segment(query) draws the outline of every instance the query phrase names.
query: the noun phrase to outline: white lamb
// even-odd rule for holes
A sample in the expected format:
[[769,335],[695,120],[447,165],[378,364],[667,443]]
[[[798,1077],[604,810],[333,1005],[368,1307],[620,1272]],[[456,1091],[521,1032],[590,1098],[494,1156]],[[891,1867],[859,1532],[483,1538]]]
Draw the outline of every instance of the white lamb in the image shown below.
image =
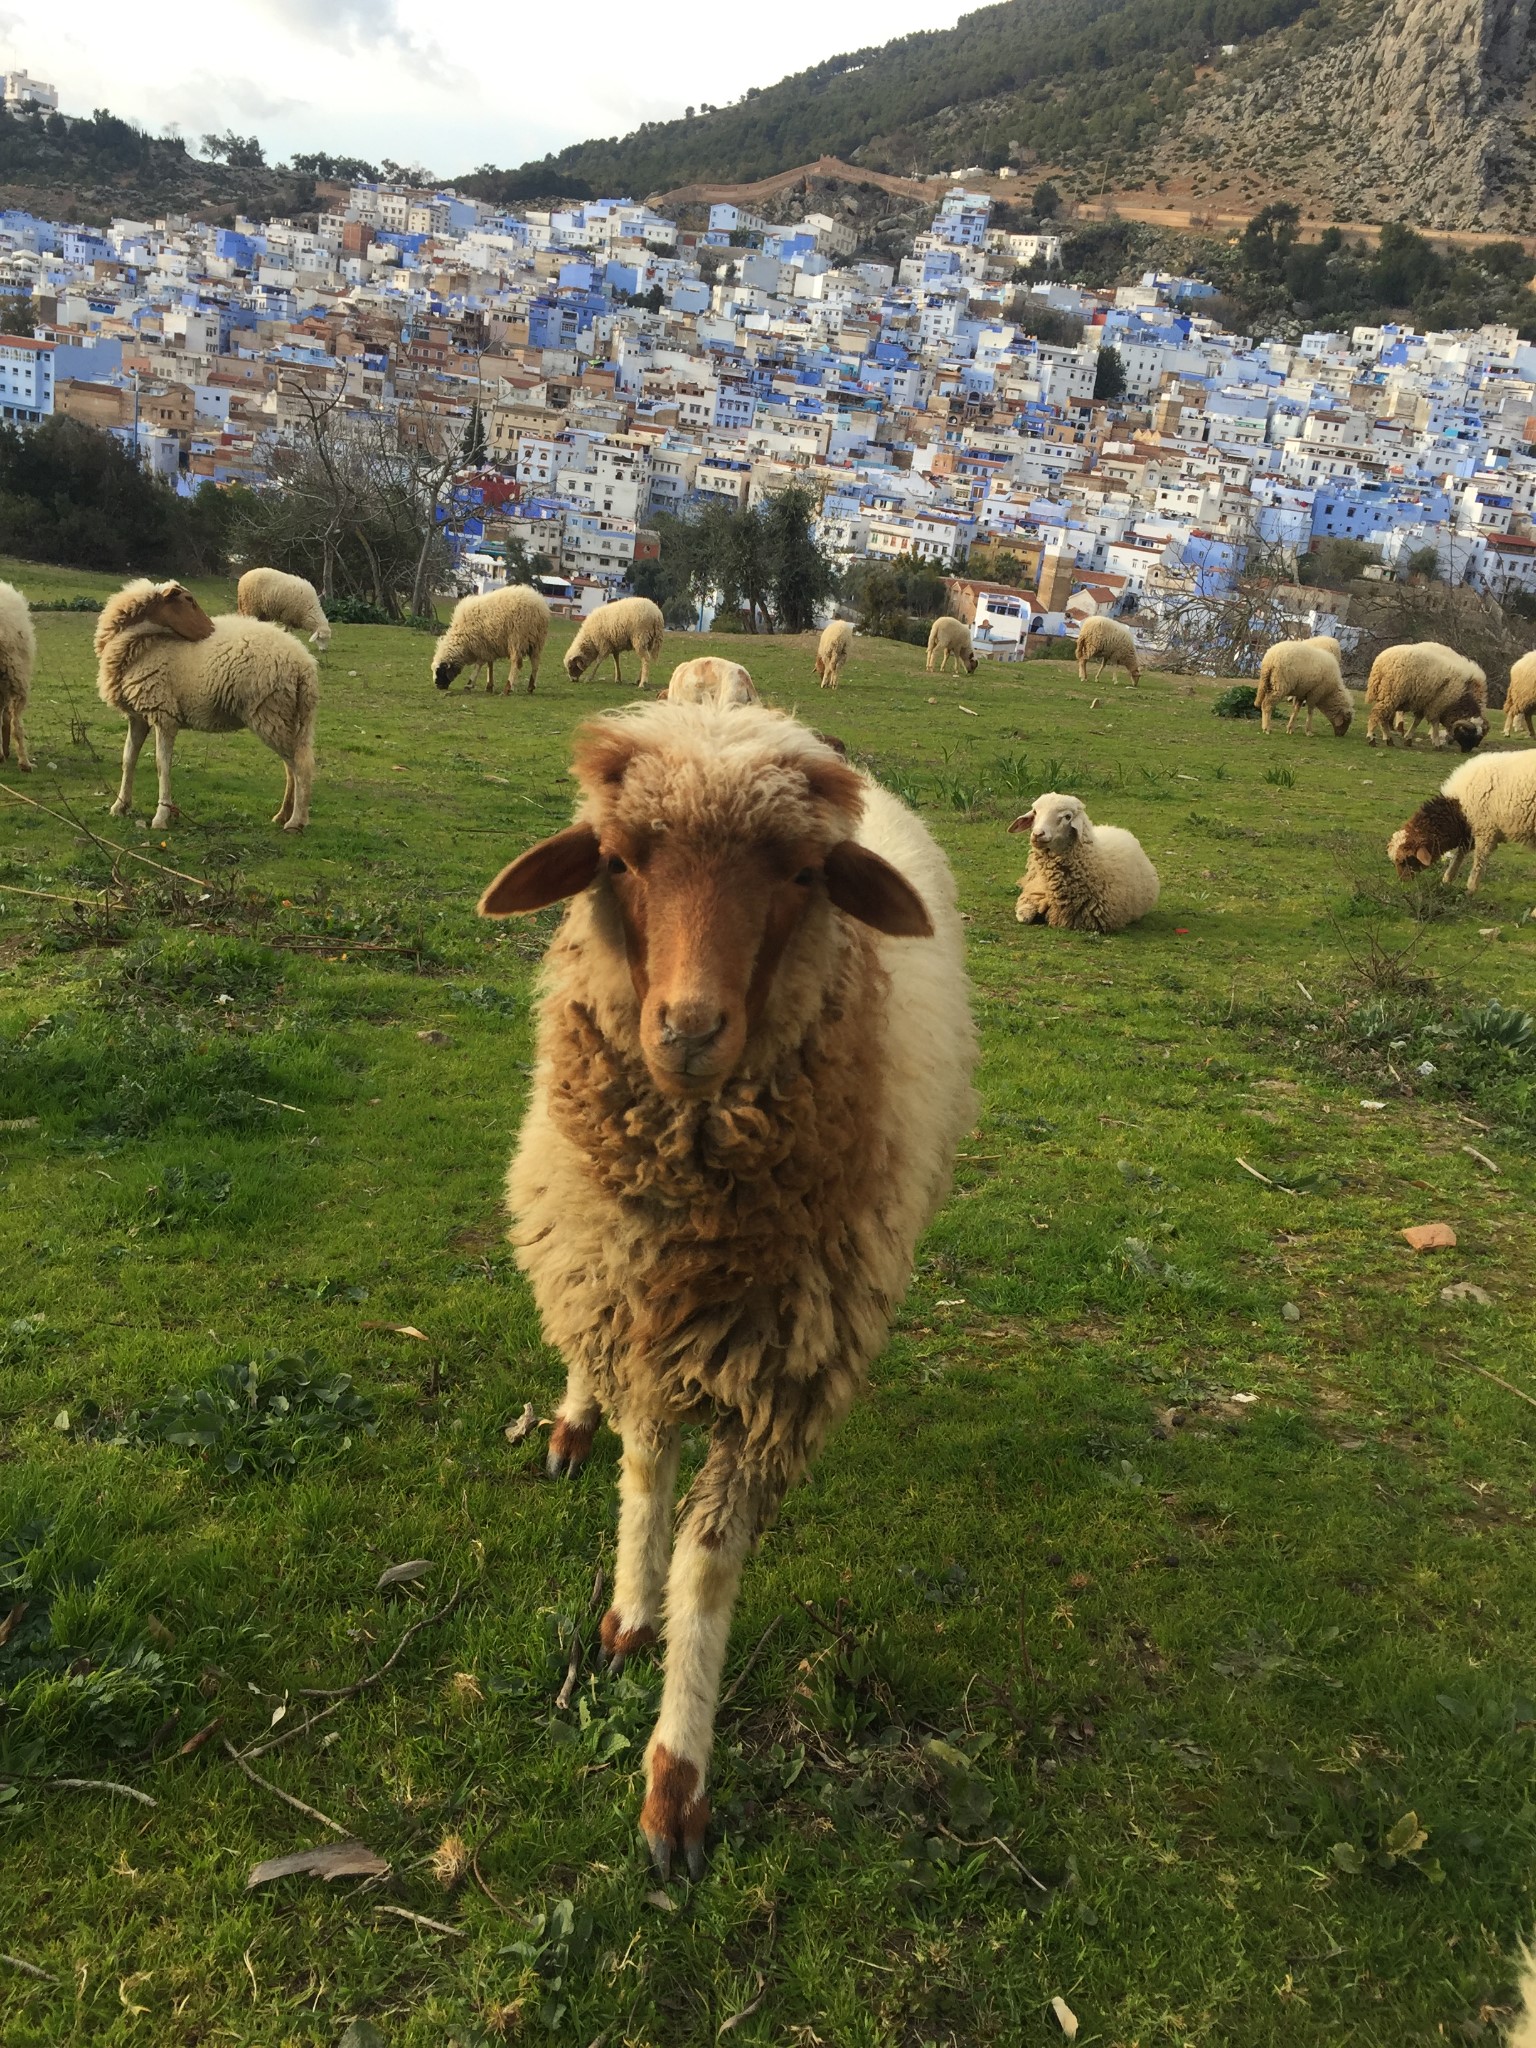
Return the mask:
[[1536,711],[1536,650],[1523,656],[1512,665],[1505,699],[1503,737],[1511,737],[1522,722],[1527,736],[1536,740],[1536,727],[1533,723],[1533,715]]
[[601,606],[584,620],[564,659],[567,676],[577,682],[589,668],[607,658],[612,658],[616,682],[623,684],[620,653],[633,650],[640,658],[639,689],[647,688],[651,663],[659,656],[666,626],[660,607],[644,597],[632,596]]
[[666,700],[676,703],[709,704],[721,709],[760,704],[761,699],[749,672],[744,666],[720,657],[705,656],[680,664],[672,673],[666,693]]
[[435,645],[432,667],[434,685],[445,691],[464,667],[473,664],[477,675],[482,664],[487,670],[486,694],[493,693],[495,662],[504,659],[510,664],[504,694],[510,694],[523,662],[528,662],[527,692],[535,692],[538,669],[550,626],[550,609],[541,594],[529,586],[517,585],[463,598],[456,604],[448,628]]
[[13,742],[19,769],[30,773],[32,765],[26,747],[22,716],[27,704],[36,655],[35,633],[27,600],[21,592],[9,583],[0,582],[0,764],[8,759]]
[[1135,638],[1129,628],[1106,616],[1096,615],[1086,619],[1080,629],[1076,644],[1077,667],[1080,681],[1087,682],[1087,662],[1097,659],[1094,681],[1101,679],[1105,666],[1123,668],[1132,685],[1138,685],[1141,674]]
[[1485,677],[1479,666],[1439,642],[1402,643],[1384,650],[1373,663],[1367,683],[1368,743],[1375,746],[1379,735],[1390,748],[1399,719],[1407,722],[1403,742],[1410,746],[1419,722],[1427,720],[1466,753],[1478,747],[1487,732]]
[[1348,733],[1354,714],[1353,700],[1342,679],[1340,643],[1332,637],[1320,635],[1304,640],[1285,640],[1270,647],[1262,659],[1255,701],[1261,712],[1263,732],[1270,732],[1273,707],[1281,698],[1290,697],[1294,706],[1285,731],[1290,733],[1304,708],[1306,713],[1305,735],[1311,736],[1314,710],[1320,710],[1329,720],[1337,737],[1343,738]]
[[1453,883],[1470,850],[1473,862],[1466,889],[1477,891],[1494,848],[1504,840],[1536,848],[1536,753],[1523,751],[1485,756],[1462,764],[1444,780],[1439,794],[1429,798],[1388,843],[1388,854],[1404,877],[1445,857],[1444,883]]
[[853,628],[849,621],[833,620],[824,628],[819,640],[815,666],[820,685],[824,688],[836,688],[851,647]]
[[1160,880],[1134,834],[1124,829],[1092,824],[1079,798],[1047,792],[1009,826],[1010,833],[1029,832],[1032,846],[1015,913],[1019,923],[1045,923],[1054,928],[1113,933],[1146,915],[1158,901]]
[[935,671],[935,654],[939,655],[937,670],[945,673],[949,659],[953,656],[958,667],[963,665],[967,673],[974,673],[978,663],[973,648],[969,630],[961,620],[948,616],[942,616],[933,620],[927,644],[926,670]]
[[247,569],[237,585],[237,611],[241,615],[281,625],[309,635],[311,644],[322,654],[329,648],[332,628],[315,588],[307,579],[267,567]]
[[284,760],[285,794],[273,821],[294,832],[307,825],[314,766],[313,736],[318,697],[318,669],[313,655],[281,627],[231,614],[212,619],[180,583],[136,579],[114,595],[103,608],[95,633],[99,696],[129,719],[121,786],[111,814],[129,814],[138,755],[152,727],[156,737],[159,802],[152,821],[157,830],[169,825],[177,810],[170,795],[174,737],[181,727],[210,733],[250,729]]

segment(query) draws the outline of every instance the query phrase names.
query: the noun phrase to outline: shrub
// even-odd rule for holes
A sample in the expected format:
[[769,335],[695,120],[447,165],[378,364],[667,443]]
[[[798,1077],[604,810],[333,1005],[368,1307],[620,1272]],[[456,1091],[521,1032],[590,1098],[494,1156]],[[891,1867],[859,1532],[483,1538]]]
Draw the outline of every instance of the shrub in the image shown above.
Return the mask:
[[1256,688],[1251,685],[1233,685],[1219,696],[1212,705],[1213,714],[1218,717],[1232,719],[1256,718],[1260,716],[1256,703]]

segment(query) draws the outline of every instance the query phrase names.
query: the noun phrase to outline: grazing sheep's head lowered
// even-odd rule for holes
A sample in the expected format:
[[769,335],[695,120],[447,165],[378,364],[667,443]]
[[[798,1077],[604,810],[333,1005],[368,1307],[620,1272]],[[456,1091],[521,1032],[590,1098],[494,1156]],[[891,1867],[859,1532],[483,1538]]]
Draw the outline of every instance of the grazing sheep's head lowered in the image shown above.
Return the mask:
[[1079,844],[1092,844],[1095,830],[1080,799],[1067,795],[1048,793],[1038,798],[1031,810],[1012,821],[1008,829],[1010,833],[1028,833],[1034,846],[1042,853],[1059,857],[1068,854]]
[[1389,839],[1387,852],[1401,878],[1408,879],[1444,856],[1473,845],[1472,828],[1461,803],[1454,798],[1436,793]]
[[861,777],[804,729],[778,713],[665,704],[593,721],[578,736],[574,770],[586,799],[578,822],[528,851],[499,875],[479,901],[482,915],[499,916],[531,911],[592,889],[592,932],[626,959],[638,1011],[638,1047],[657,1090],[672,1097],[700,1098],[716,1094],[736,1070],[771,997],[777,973],[803,934],[827,931],[834,910],[889,936],[928,937],[933,929],[921,897],[895,868],[851,837],[863,807]]
[[1442,721],[1450,739],[1462,752],[1469,753],[1481,745],[1489,730],[1489,723],[1481,703],[1469,688],[1466,694],[1445,712]]
[[1353,720],[1354,712],[1352,707],[1341,711],[1327,711],[1336,737],[1343,738],[1347,736]]
[[142,579],[124,587],[103,609],[94,640],[98,656],[108,640],[121,633],[132,629],[151,629],[192,642],[203,640],[214,633],[214,624],[195,597],[180,582],[170,581],[158,584]]
[[432,678],[437,690],[446,691],[461,672],[464,664],[458,661],[434,659]]

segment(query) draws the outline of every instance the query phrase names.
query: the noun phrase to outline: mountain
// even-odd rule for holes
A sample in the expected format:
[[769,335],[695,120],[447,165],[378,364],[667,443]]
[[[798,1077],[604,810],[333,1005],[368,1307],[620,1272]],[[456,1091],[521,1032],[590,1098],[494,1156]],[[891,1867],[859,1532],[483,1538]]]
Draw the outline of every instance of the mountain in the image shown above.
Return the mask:
[[250,161],[233,164],[197,158],[180,138],[152,135],[103,109],[87,118],[0,109],[0,203],[64,221],[104,224],[115,215],[144,219],[182,211],[217,221],[241,211],[265,217],[313,204],[315,175],[266,166],[255,138],[223,137]]
[[1536,228],[1536,100],[1529,0],[1007,0],[962,18],[957,26],[843,54],[725,106],[572,147],[509,171],[485,169],[462,181],[463,189],[503,202],[607,193],[660,194],[685,184],[755,181],[830,155],[861,169],[908,176],[968,165],[1027,167],[1066,173],[1081,194],[1183,180],[1196,192],[1233,182],[1261,200],[1283,192],[1327,219],[1399,219],[1446,228]]

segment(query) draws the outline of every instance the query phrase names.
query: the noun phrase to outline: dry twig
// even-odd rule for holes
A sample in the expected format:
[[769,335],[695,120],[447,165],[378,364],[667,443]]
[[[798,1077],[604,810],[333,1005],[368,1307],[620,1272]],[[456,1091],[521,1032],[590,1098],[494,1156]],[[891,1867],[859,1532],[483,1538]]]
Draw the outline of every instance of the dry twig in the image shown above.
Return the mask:
[[101,1791],[117,1796],[128,1798],[153,1809],[158,1806],[158,1801],[148,1793],[120,1782],[69,1777],[55,1777],[46,1781],[50,1786],[72,1789]]
[[0,1963],[13,1969],[27,1976],[46,1983],[57,1983],[58,1979],[40,1967],[22,1958],[4,1953],[0,1953]]
[[297,1696],[304,1698],[342,1700],[350,1698],[373,1686],[390,1671],[414,1636],[421,1631],[443,1621],[460,1603],[463,1596],[463,1586],[456,1585],[453,1595],[441,1609],[413,1624],[405,1630],[394,1650],[382,1665],[364,1678],[344,1687],[332,1688],[300,1688]]
[[102,837],[72,813],[67,814],[56,811],[6,784],[0,784],[0,793],[37,809],[55,820],[81,832],[101,849],[114,855],[130,859],[192,884],[203,890],[214,893],[214,885],[203,879],[190,875]]
[[739,1673],[719,1701],[717,1711],[723,1710],[741,1687],[756,1665],[767,1643],[782,1623],[784,1616],[780,1614],[776,1616],[759,1639]]
[[466,1938],[467,1930],[447,1924],[406,1908],[390,1904],[380,1903],[375,1906],[374,1911],[403,1919],[420,1927],[440,1934],[457,1938]]
[[1462,1358],[1451,1352],[1450,1357],[1465,1369],[1485,1378],[1536,1408],[1536,1397],[1530,1393],[1488,1369]]
[[224,1738],[222,1745],[224,1751],[250,1781],[288,1806],[345,1838],[350,1837],[352,1831],[254,1772],[230,1742]]

